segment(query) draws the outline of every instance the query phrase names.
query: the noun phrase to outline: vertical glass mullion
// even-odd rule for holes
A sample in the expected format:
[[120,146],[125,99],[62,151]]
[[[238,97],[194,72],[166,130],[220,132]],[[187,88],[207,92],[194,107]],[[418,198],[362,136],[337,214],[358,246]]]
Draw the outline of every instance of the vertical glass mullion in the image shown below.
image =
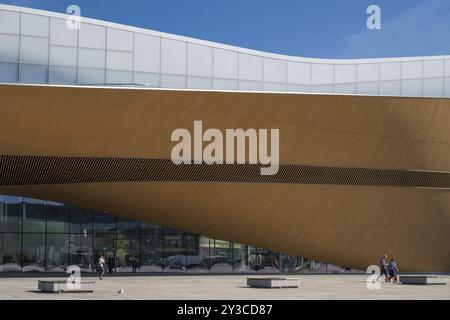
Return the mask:
[[48,259],[47,258],[47,239],[48,235],[47,228],[47,212],[48,204],[46,200],[44,203],[44,224],[45,222],[44,231],[44,268],[44,272],[47,272]]
[[[138,249],[138,271],[140,274],[141,270],[141,233],[141,222],[139,222],[138,227],[137,241]],[[133,67],[133,80],[134,78],[134,65]],[[133,36],[133,41],[134,41],[135,35],[134,33]],[[134,58],[134,51],[133,53],[133,60]],[[134,42],[132,43],[134,44]],[[134,60],[133,61],[134,63]]]
[[21,245],[20,260],[21,272],[23,272],[23,252],[24,234],[24,215],[26,214],[25,211],[25,207],[24,202],[22,197],[22,203],[21,201],[22,209],[22,215],[21,232]]
[[96,271],[95,264],[96,266],[95,257],[94,244],[95,234],[96,236],[94,221],[94,216],[92,210],[88,210],[90,218],[92,228],[91,231],[91,267],[94,272]]
[[161,273],[164,274],[164,253],[165,255],[164,248],[164,232],[165,228],[162,228],[159,230],[160,234],[161,243],[160,247],[161,253],[160,259],[161,267]]
[[68,237],[68,264],[71,265],[72,265],[71,260],[71,225],[72,211],[72,207],[69,207],[68,210],[69,210],[68,225],[69,229],[67,233]]
[[114,266],[114,272],[112,273],[117,273],[117,250],[118,232],[118,221],[117,216],[114,217],[115,223],[115,230],[113,236],[113,248]]
[[[184,237],[184,247],[185,263],[185,273],[187,273],[188,265],[188,253],[189,255],[188,247],[187,234],[185,231],[182,235],[182,237]],[[182,239],[183,242],[183,238]]]

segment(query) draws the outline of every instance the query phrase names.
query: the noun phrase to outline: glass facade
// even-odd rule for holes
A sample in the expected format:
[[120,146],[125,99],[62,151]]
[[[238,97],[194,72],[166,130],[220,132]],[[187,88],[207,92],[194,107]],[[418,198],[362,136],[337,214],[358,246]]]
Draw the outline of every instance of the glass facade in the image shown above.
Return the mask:
[[95,265],[101,255],[105,256],[107,273],[204,274],[256,274],[348,272],[349,270],[297,257],[293,257],[263,249],[192,234],[147,223],[128,220],[110,214],[94,212],[57,203],[19,197],[0,196],[0,273],[65,272],[68,265],[78,265],[83,272],[95,272]]
[[273,54],[172,35],[120,25],[111,26],[108,22],[96,20],[82,21],[79,30],[66,28],[66,15],[17,7],[0,5],[0,82],[100,85],[134,85],[169,88],[301,92],[384,95],[450,97],[450,56],[418,57],[379,59],[313,59]]

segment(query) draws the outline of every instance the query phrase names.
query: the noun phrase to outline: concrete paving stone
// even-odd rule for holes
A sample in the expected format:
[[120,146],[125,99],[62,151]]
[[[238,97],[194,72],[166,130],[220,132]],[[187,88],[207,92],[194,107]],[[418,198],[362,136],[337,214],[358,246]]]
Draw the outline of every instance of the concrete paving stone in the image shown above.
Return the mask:
[[[117,276],[111,277],[105,276],[104,280],[88,277],[82,279],[96,281],[96,289],[94,293],[68,293],[54,294],[37,292],[38,279],[44,279],[39,277],[27,278],[0,278],[0,300],[22,299],[27,300],[76,300],[80,299],[95,300],[109,299],[118,300],[156,300],[160,299],[169,300],[203,300],[207,299],[220,300],[252,300],[259,299],[264,300],[289,299],[301,300],[336,299],[381,299],[394,300],[401,299],[450,300],[450,285],[434,286],[412,286],[388,283],[381,283],[381,290],[368,290],[366,283],[367,275],[306,275],[294,276],[301,279],[301,284],[299,288],[271,289],[249,288],[246,284],[247,276],[240,275],[224,276],[208,276],[145,276],[123,277]],[[117,293],[122,287],[124,291],[122,295]]]

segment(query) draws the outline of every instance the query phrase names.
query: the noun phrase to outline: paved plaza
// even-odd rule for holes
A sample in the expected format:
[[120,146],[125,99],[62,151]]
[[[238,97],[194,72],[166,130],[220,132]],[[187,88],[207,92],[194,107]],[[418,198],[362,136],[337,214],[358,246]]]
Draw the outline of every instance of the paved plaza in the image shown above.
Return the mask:
[[[120,300],[139,299],[163,299],[167,300],[180,299],[217,299],[234,300],[271,299],[377,299],[417,299],[450,300],[450,285],[421,286],[381,283],[381,290],[368,290],[366,284],[367,275],[302,275],[293,277],[302,279],[299,289],[253,289],[246,286],[246,276],[161,276],[105,277],[104,281],[91,277],[84,279],[96,281],[96,289],[94,293],[72,293],[52,294],[37,292],[37,286],[38,278],[0,278],[0,300],[17,299],[49,299],[53,300],[80,299],[96,300],[101,299],[116,299]],[[123,287],[123,294],[117,293]],[[48,280],[52,278],[44,278]]]

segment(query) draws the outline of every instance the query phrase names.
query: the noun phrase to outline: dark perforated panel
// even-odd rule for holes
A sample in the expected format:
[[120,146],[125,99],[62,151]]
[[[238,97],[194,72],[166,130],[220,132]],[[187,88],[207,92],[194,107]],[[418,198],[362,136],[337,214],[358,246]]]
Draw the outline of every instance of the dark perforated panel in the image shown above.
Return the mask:
[[280,166],[278,173],[272,176],[264,176],[260,174],[260,165],[243,164],[245,165],[209,165],[205,164],[197,165],[176,165],[168,159],[111,158],[91,157],[18,156],[3,155],[0,158],[0,185],[30,185],[108,182],[143,182],[147,181],[174,182],[219,182],[242,183],[269,183],[302,184],[347,185],[376,186],[416,187],[437,188],[446,189],[450,188],[450,173],[446,172],[416,171],[405,170],[312,166],[289,164]]

